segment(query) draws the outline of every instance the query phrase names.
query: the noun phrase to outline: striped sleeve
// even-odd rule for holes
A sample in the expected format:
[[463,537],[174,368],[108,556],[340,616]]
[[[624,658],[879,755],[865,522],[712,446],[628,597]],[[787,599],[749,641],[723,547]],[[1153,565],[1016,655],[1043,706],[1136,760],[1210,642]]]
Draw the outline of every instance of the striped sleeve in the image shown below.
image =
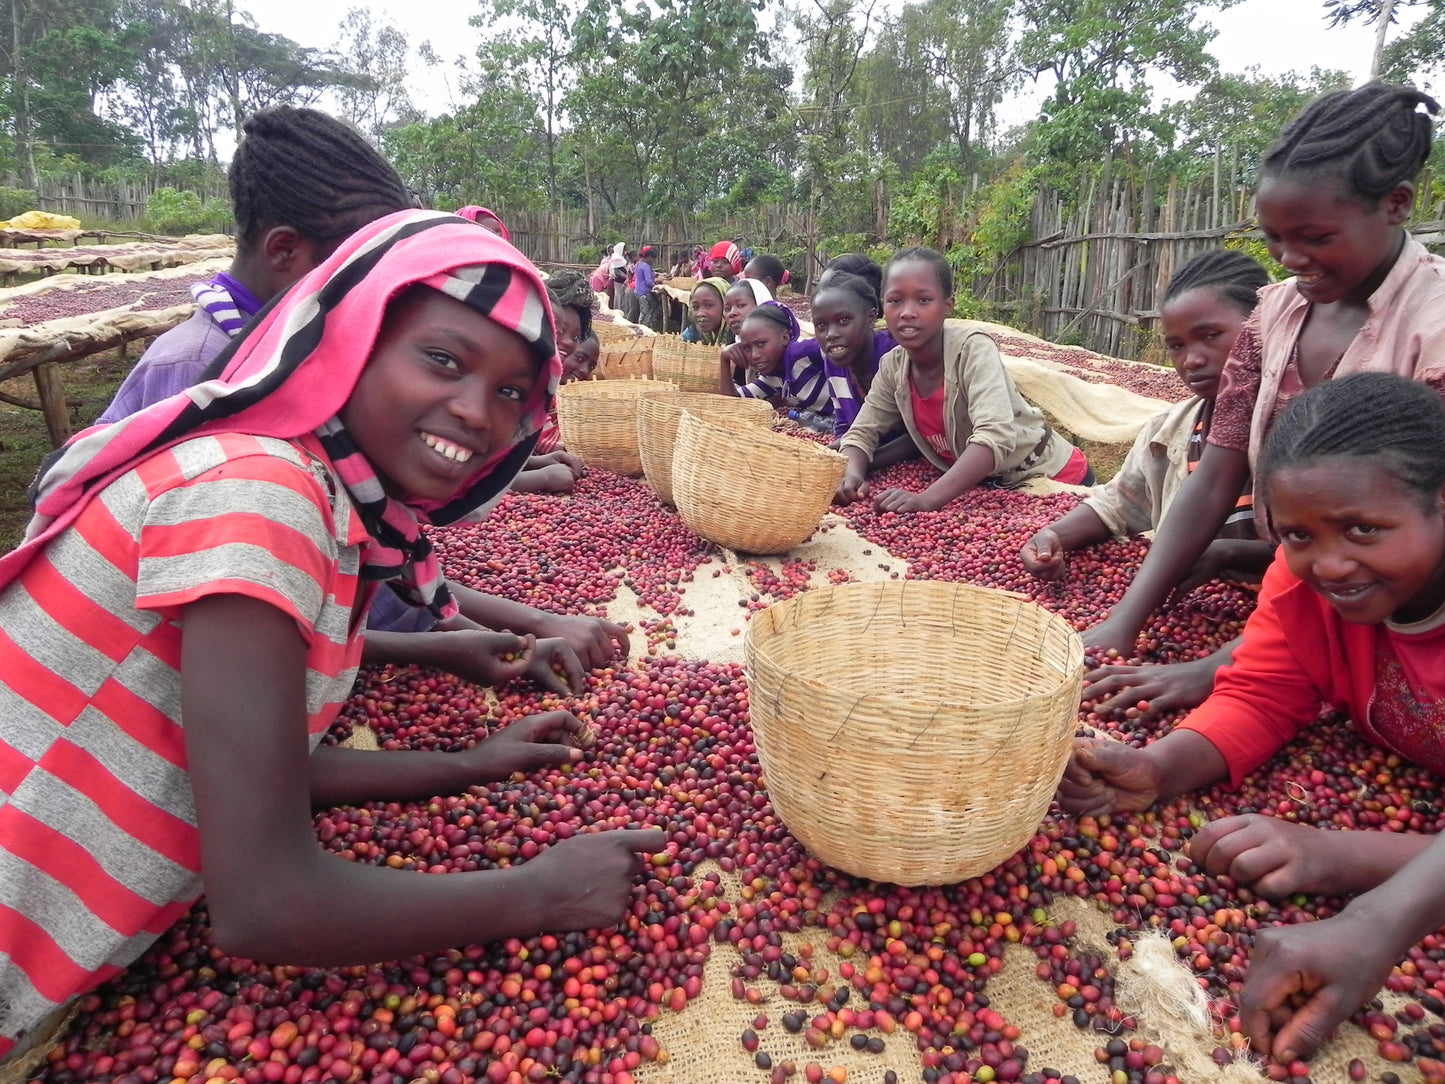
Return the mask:
[[[135,605],[142,610],[166,611],[212,594],[244,594],[278,607],[307,628],[315,627],[326,599],[326,586],[337,559],[328,494],[316,474],[303,465],[269,454],[258,444],[253,453],[242,447],[224,447],[225,461],[216,466],[203,441],[191,441],[145,463],[134,476],[149,492],[148,511],[139,529]],[[230,446],[255,441],[252,437],[229,435],[215,439]]]

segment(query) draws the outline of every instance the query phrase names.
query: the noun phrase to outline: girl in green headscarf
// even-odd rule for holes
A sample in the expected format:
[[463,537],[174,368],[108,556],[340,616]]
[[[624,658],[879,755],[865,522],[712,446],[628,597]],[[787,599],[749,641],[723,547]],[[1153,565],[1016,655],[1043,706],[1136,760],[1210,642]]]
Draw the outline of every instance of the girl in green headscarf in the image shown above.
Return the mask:
[[683,341],[720,346],[728,345],[734,341],[734,335],[726,326],[724,318],[724,299],[730,285],[722,278],[710,277],[698,283],[690,293],[690,320],[682,335]]

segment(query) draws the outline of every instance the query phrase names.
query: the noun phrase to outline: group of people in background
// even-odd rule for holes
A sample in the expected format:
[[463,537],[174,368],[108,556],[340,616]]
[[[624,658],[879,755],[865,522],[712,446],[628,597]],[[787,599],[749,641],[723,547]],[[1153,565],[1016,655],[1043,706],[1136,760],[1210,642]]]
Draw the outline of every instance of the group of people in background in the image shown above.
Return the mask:
[[[390,165],[346,126],[312,110],[277,108],[249,118],[229,173],[238,240],[231,268],[196,288],[196,315],[152,344],[97,425],[78,435],[36,481],[36,514],[22,546],[0,560],[0,682],[12,706],[3,737],[11,758],[0,820],[0,1061],[14,1055],[75,997],[126,966],[205,889],[219,947],[276,964],[348,964],[618,921],[658,832],[609,831],[570,838],[512,869],[425,878],[344,861],[317,848],[310,806],[423,797],[581,757],[578,720],[561,711],[519,721],[464,753],[361,754],[318,745],[364,660],[426,663],[487,684],[525,677],[558,691],[579,690],[586,670],[627,655],[625,631],[606,620],[553,615],[448,582],[422,528],[482,514],[508,489],[564,489],[583,467],[561,447],[550,410],[557,386],[596,365],[595,295],[642,324],[657,320],[657,249],[614,244],[594,274],[539,275],[490,210],[422,211]],[[1188,396],[1145,426],[1119,473],[1098,487],[1085,456],[1019,393],[990,334],[953,320],[954,271],[938,251],[905,247],[882,267],[856,253],[831,262],[812,292],[812,337],[778,295],[788,278],[779,261],[727,242],[674,257],[668,274],[693,278],[687,339],[718,346],[718,390],[831,421],[831,438],[848,462],[836,498],[902,514],[944,508],[979,485],[1014,487],[1037,477],[1079,489],[1083,502],[1026,541],[1018,559],[1042,581],[1068,576],[1070,551],[1153,528],[1158,534],[1126,598],[1085,637],[1093,652],[1133,656],[1138,631],[1171,593],[1224,572],[1259,584],[1244,636],[1204,661],[1169,667],[1112,666],[1093,672],[1086,696],[1198,710],[1143,750],[1099,738],[1077,741],[1057,797],[1068,814],[1126,816],[1211,783],[1238,784],[1330,706],[1348,713],[1361,736],[1439,773],[1445,766],[1445,265],[1405,232],[1439,107],[1414,89],[1377,83],[1321,96],[1289,123],[1263,160],[1256,203],[1267,250],[1290,277],[1277,284],[1250,255],[1226,249],[1201,253],[1173,274],[1160,311],[1164,345]],[[1445,839],[1328,831],[1252,815],[1212,822],[1191,843],[1195,862],[1265,894],[1359,892],[1335,918],[1260,932],[1240,1007],[1244,1029],[1281,1063],[1306,1055],[1377,988],[1408,945],[1445,922]],[[919,493],[870,482],[881,466],[921,454],[938,472]]]

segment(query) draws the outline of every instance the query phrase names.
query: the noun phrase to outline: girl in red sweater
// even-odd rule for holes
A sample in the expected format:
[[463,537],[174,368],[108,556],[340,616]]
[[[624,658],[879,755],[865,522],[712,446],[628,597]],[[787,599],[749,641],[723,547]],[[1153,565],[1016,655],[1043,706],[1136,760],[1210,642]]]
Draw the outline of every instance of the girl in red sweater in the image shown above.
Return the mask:
[[[1445,409],[1431,387],[1393,374],[1367,373],[1327,381],[1299,396],[1266,437],[1259,470],[1274,533],[1282,541],[1231,665],[1218,671],[1212,695],[1173,732],[1141,750],[1114,741],[1079,739],[1058,792],[1065,810],[1083,815],[1142,811],[1157,801],[1227,780],[1235,786],[1317,718],[1324,704],[1348,714],[1357,733],[1438,773],[1445,774],[1445,487]],[[1301,892],[1356,893],[1377,886],[1429,844],[1426,835],[1325,831],[1253,814],[1212,823],[1191,844],[1192,855],[1204,868],[1278,897]]]

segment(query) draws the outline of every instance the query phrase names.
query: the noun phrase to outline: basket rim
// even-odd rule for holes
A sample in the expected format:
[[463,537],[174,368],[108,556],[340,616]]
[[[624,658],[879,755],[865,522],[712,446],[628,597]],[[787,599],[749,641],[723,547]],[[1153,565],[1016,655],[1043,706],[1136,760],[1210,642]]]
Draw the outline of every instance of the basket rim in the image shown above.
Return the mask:
[[[786,436],[764,428],[758,427],[741,430],[747,438],[782,451],[793,451],[796,447],[799,455],[828,459],[835,458],[844,459],[841,453],[809,440]],[[725,436],[739,431],[682,408],[681,413],[690,417],[693,424],[709,428]],[[682,428],[679,421],[679,433]]]
[[[1015,601],[1020,607],[1031,606],[1044,616],[1046,628],[1058,628],[1069,645],[1068,657],[1078,657],[1062,669],[1049,662],[1049,669],[1057,674],[1057,682],[1047,689],[989,704],[945,699],[931,699],[926,703],[936,712],[946,710],[963,713],[995,713],[1005,705],[1024,705],[1048,700],[1056,695],[1059,686],[1077,678],[1083,671],[1083,647],[1078,632],[1064,619],[1018,593],[975,585],[929,580],[904,580],[900,581],[836,584],[810,588],[793,597],[771,605],[749,621],[743,644],[745,672],[752,686],[758,662],[785,672],[785,678],[774,696],[780,698],[785,688],[796,686],[811,695],[842,695],[838,683],[790,669],[769,652],[766,645],[777,636],[769,635],[760,642],[754,631],[763,629],[757,620],[765,614],[782,609],[790,612],[800,606],[803,599],[821,594],[855,593],[871,589],[883,595],[894,592],[901,598],[906,589],[904,585],[920,585],[925,590],[952,589],[956,600],[959,593],[974,593]],[[898,695],[891,691],[859,694],[854,701],[854,707],[880,701],[898,705]],[[797,630],[796,622],[785,629],[771,628],[774,635]]]

